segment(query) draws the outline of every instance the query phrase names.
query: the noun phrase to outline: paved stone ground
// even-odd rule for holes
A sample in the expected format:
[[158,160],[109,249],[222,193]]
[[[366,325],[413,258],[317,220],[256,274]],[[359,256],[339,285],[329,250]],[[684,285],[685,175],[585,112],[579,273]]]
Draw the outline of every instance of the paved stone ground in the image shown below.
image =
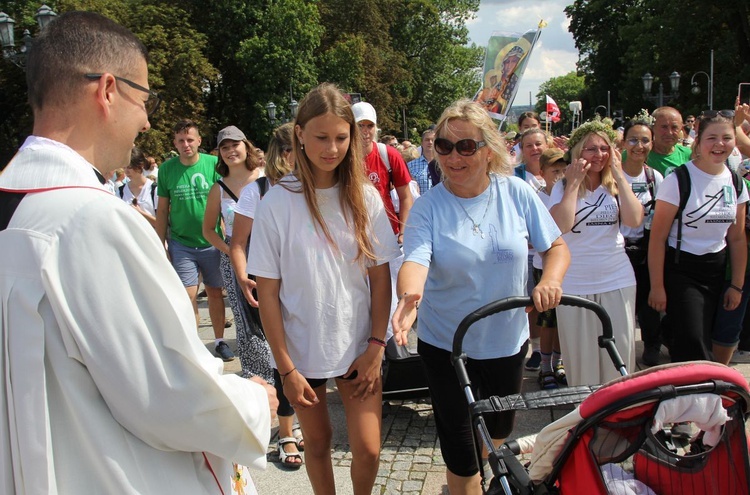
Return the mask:
[[[444,465],[437,440],[433,414],[428,398],[412,401],[388,401],[384,407],[381,462],[372,494],[380,495],[393,494],[416,495],[448,495],[445,483]],[[272,441],[267,453],[268,465],[267,470],[251,472],[254,482],[261,495],[309,495],[313,494],[304,468],[294,471],[288,470],[279,463],[277,445],[277,428],[274,427]],[[332,454],[337,493],[342,494],[353,493],[349,475],[351,456],[347,439],[342,403],[330,381],[327,400],[334,430]],[[572,408],[556,408],[551,410],[519,411],[516,416],[516,425],[511,438],[537,433],[546,425],[567,413]],[[208,349],[213,352],[213,336],[204,300],[199,300],[201,319],[199,332]],[[535,373],[525,372],[523,390],[527,391],[538,390]],[[240,371],[239,358],[225,364],[225,373],[236,373]],[[234,326],[226,330],[225,336],[231,347],[235,348]],[[750,378],[750,364],[741,364],[734,367]],[[668,362],[668,357],[664,353],[661,357],[663,363]],[[639,357],[642,349],[639,341],[637,347]],[[231,312],[227,308],[227,316],[231,318]]]

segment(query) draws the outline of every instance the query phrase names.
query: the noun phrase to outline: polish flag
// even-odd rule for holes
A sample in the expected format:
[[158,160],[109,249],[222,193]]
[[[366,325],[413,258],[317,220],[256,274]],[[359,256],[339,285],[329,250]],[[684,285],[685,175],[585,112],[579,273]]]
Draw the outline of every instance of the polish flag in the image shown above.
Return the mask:
[[555,122],[559,122],[561,119],[561,113],[559,108],[556,102],[548,95],[546,95],[546,112],[548,116],[548,120]]

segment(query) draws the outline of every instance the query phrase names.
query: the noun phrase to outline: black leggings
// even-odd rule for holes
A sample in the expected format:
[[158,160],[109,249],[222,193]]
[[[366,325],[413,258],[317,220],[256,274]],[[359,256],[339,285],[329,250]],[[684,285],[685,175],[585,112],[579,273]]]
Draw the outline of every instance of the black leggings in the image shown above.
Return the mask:
[[[442,455],[448,469],[458,476],[472,476],[478,472],[475,458],[467,400],[458,380],[450,358],[451,352],[431,345],[419,339],[418,344],[418,352],[425,367]],[[528,340],[516,355],[507,357],[482,360],[468,359],[466,368],[471,381],[475,399],[483,399],[494,395],[505,396],[519,393],[521,388],[523,373],[522,365],[528,349]],[[505,411],[489,415],[484,418],[490,434],[493,439],[507,438],[513,430],[515,411]]]
[[668,247],[665,258],[665,288],[667,299],[667,312],[672,333],[670,352],[672,362],[680,362],[696,360],[712,360],[712,349],[711,336],[717,307],[720,302],[726,267],[726,250],[716,253],[697,255],[681,251],[678,264],[674,263],[675,250]]

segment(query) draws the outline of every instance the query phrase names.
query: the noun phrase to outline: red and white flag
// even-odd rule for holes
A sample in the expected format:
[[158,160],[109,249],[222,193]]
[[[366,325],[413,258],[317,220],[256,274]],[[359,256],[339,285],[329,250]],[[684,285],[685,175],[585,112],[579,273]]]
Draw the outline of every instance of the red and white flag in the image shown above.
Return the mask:
[[556,102],[548,95],[546,95],[546,107],[547,119],[553,123],[561,121],[561,113],[559,108]]

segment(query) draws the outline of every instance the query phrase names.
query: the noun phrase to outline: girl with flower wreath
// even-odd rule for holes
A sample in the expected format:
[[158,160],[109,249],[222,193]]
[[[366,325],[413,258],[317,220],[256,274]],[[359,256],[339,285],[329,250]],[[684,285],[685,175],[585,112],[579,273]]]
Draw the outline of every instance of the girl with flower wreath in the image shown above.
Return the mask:
[[[563,281],[563,293],[581,296],[601,304],[612,318],[616,347],[629,370],[635,366],[635,307],[636,285],[633,269],[625,252],[623,236],[620,232],[620,224],[636,229],[643,220],[643,207],[633,192],[623,172],[620,152],[615,147],[616,134],[609,121],[596,118],[578,127],[571,136],[569,142],[571,162],[566,171],[564,179],[556,184],[551,193],[551,213],[561,231],[571,253],[571,263]],[[570,385],[599,384],[619,377],[606,352],[598,348],[598,336],[602,333],[601,323],[594,313],[584,309],[570,306],[561,306],[557,308],[558,327],[562,353],[565,357],[567,380]]]

